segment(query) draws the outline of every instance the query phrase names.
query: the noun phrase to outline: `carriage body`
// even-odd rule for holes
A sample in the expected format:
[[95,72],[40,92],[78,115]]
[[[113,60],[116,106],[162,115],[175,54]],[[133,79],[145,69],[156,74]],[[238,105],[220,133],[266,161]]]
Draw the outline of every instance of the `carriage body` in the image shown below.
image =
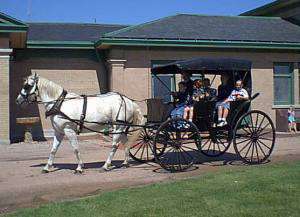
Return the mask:
[[[170,171],[181,171],[191,167],[197,157],[198,152],[211,157],[216,157],[224,154],[232,143],[237,156],[245,162],[253,164],[257,163],[261,163],[267,160],[271,154],[275,143],[275,131],[273,122],[263,111],[251,110],[251,103],[259,94],[257,93],[252,96],[251,61],[237,59],[196,58],[188,60],[178,61],[164,65],[152,68],[152,73],[155,77],[160,74],[178,74],[184,72],[203,77],[208,76],[213,77],[212,81],[213,83],[216,77],[226,74],[229,79],[229,85],[233,88],[236,80],[243,80],[243,89],[246,89],[250,97],[248,100],[231,102],[231,108],[227,120],[228,124],[223,127],[216,126],[217,118],[216,105],[218,98],[205,98],[199,101],[194,104],[194,114],[192,122],[179,118],[172,118],[165,115],[161,118],[160,122],[145,128],[142,138],[149,149],[153,153],[153,157],[149,157],[143,158],[143,154],[139,157],[131,152],[131,156],[135,159],[143,162],[154,159],[164,168]],[[144,138],[147,138],[146,143]]]

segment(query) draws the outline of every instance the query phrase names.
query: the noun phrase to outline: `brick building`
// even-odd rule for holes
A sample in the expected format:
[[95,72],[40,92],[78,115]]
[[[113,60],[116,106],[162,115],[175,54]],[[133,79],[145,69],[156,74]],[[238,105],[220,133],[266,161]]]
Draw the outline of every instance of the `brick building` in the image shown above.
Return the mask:
[[[36,116],[41,117],[41,121],[33,128],[33,136],[39,139],[49,136],[52,132],[49,120],[44,119],[44,111],[41,106],[35,105],[22,109],[16,106],[15,99],[22,85],[22,79],[31,73],[35,72],[61,85],[67,90],[82,94],[101,93],[108,91],[117,91],[136,99],[142,99],[162,96],[161,90],[158,85],[150,70],[153,65],[194,57],[219,57],[240,58],[252,61],[253,92],[261,92],[260,97],[253,102],[253,107],[267,112],[275,122],[278,130],[284,130],[286,109],[291,105],[300,106],[299,86],[300,30],[298,19],[299,3],[295,1],[277,1],[264,7],[264,10],[259,9],[247,12],[242,16],[207,16],[201,15],[179,14],[136,26],[89,24],[45,23],[24,23],[4,14],[0,14],[0,81],[1,85],[0,98],[0,118],[1,122],[0,135],[0,143],[9,143],[22,140],[24,133],[24,127],[16,124],[16,118],[21,117]],[[171,89],[175,87],[178,77],[171,75],[164,75],[164,79]],[[270,16],[282,16],[282,18]]]

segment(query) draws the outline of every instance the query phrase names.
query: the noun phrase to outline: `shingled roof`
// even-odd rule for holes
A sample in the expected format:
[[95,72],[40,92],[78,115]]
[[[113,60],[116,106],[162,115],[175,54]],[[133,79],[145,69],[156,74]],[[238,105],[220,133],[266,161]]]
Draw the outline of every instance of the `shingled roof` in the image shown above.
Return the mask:
[[105,34],[103,38],[122,39],[142,39],[187,40],[203,40],[226,41],[271,42],[295,43],[300,42],[300,27],[280,18],[237,16],[213,16],[201,15],[179,14],[177,15],[164,18],[151,22],[135,26],[129,27],[110,33]]
[[28,23],[29,27],[28,32],[28,40],[31,41],[96,41],[100,39],[103,34],[124,28],[129,26],[122,25],[100,24],[87,24],[65,23]]

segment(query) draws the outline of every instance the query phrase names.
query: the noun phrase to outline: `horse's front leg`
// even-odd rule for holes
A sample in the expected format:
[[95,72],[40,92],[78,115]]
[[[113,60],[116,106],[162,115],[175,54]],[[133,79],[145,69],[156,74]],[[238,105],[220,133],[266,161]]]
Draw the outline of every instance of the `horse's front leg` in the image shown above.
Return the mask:
[[73,147],[74,153],[76,157],[78,164],[77,168],[76,168],[75,172],[82,173],[83,171],[83,163],[80,155],[78,142],[76,132],[72,129],[66,128],[65,127],[64,132],[70,142],[71,146]]
[[44,168],[43,168],[42,172],[47,173],[49,172],[50,168],[52,168],[53,164],[53,161],[56,153],[63,139],[64,135],[64,134],[56,132],[55,133],[54,138],[51,151],[49,157],[48,161]]

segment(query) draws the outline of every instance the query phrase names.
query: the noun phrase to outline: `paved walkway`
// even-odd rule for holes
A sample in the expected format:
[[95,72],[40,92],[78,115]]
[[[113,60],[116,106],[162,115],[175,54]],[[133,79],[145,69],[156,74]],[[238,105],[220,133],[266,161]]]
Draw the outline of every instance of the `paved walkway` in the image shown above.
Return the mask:
[[[116,169],[110,172],[100,172],[99,168],[102,166],[110,150],[110,144],[102,142],[98,140],[89,140],[85,141],[79,141],[83,159],[85,163],[85,172],[81,175],[76,175],[72,172],[76,167],[74,154],[68,142],[64,141],[57,154],[54,171],[47,174],[42,174],[41,170],[48,157],[51,146],[51,141],[31,144],[21,143],[8,146],[0,146],[0,213],[10,211],[20,207],[25,207],[38,205],[46,202],[70,199],[82,196],[91,195],[104,191],[131,186],[136,186],[173,179],[181,178],[198,175],[204,172],[217,170],[225,166],[235,168],[242,166],[240,162],[236,160],[236,156],[232,150],[221,157],[216,159],[211,159],[204,157],[200,159],[200,163],[196,169],[188,172],[173,174],[167,173],[154,163],[146,164],[137,164],[133,162],[130,168],[122,169],[124,168]],[[300,159],[300,137],[292,137],[288,138],[279,138],[271,158],[271,163],[279,161],[288,161]],[[124,154],[121,149],[116,153],[114,164],[121,164]]]

